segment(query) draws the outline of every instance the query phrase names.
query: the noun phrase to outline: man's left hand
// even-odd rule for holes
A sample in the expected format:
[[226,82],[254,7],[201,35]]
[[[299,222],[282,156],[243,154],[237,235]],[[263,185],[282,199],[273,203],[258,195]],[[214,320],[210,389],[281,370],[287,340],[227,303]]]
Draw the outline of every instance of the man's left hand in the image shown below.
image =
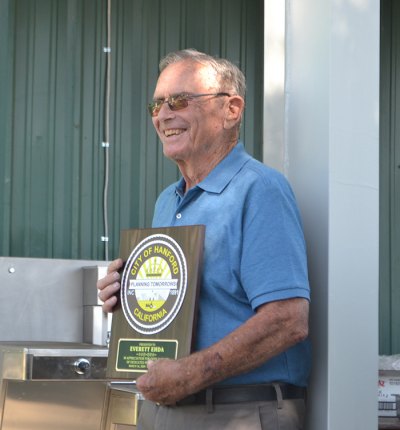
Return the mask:
[[174,405],[178,401],[190,394],[190,390],[188,382],[188,375],[184,370],[183,363],[179,360],[162,359],[155,361],[149,361],[147,364],[148,368],[148,372],[137,379],[137,388],[146,399],[162,405]]

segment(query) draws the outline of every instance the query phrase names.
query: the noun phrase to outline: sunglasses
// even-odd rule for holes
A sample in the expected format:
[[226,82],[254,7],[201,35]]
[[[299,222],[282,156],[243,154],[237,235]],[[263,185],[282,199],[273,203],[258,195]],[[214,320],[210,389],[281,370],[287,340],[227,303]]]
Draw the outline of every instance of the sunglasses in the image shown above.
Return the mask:
[[223,92],[216,93],[194,94],[180,94],[172,96],[162,99],[157,99],[148,104],[148,110],[151,116],[154,117],[158,116],[159,111],[160,111],[163,104],[167,103],[170,110],[177,111],[188,107],[189,101],[198,97],[211,96],[215,97],[226,96],[230,97],[230,94]]

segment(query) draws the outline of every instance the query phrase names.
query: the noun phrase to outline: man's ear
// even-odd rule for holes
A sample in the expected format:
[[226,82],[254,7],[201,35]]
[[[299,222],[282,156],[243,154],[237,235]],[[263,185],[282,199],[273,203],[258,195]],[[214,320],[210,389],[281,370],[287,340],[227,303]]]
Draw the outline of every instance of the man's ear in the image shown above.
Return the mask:
[[236,95],[230,97],[225,106],[225,111],[224,128],[229,129],[233,128],[240,122],[244,108],[245,103],[242,97]]

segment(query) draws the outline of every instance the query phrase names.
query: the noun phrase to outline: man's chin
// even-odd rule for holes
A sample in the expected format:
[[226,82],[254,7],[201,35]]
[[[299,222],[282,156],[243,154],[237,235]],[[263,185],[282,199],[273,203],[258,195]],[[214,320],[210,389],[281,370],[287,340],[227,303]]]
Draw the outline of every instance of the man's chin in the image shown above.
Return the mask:
[[181,150],[176,146],[178,145],[171,144],[167,144],[163,143],[163,153],[165,157],[172,160],[173,161],[178,161],[183,159],[183,154]]

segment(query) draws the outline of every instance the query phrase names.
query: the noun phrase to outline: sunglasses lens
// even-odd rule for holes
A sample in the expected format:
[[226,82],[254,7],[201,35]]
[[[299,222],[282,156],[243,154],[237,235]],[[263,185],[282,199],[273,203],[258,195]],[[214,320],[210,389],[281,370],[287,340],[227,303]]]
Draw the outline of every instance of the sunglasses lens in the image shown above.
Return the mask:
[[148,111],[152,117],[156,117],[161,109],[162,105],[166,102],[171,110],[174,111],[180,110],[186,108],[188,104],[189,97],[182,95],[174,96],[164,100],[156,100],[148,104]]
[[161,108],[162,102],[158,101],[154,101],[148,104],[148,110],[151,116],[157,116],[159,111]]
[[169,106],[172,111],[180,110],[186,108],[188,105],[188,100],[186,97],[182,96],[179,96],[175,97],[171,97],[171,98],[168,103]]

